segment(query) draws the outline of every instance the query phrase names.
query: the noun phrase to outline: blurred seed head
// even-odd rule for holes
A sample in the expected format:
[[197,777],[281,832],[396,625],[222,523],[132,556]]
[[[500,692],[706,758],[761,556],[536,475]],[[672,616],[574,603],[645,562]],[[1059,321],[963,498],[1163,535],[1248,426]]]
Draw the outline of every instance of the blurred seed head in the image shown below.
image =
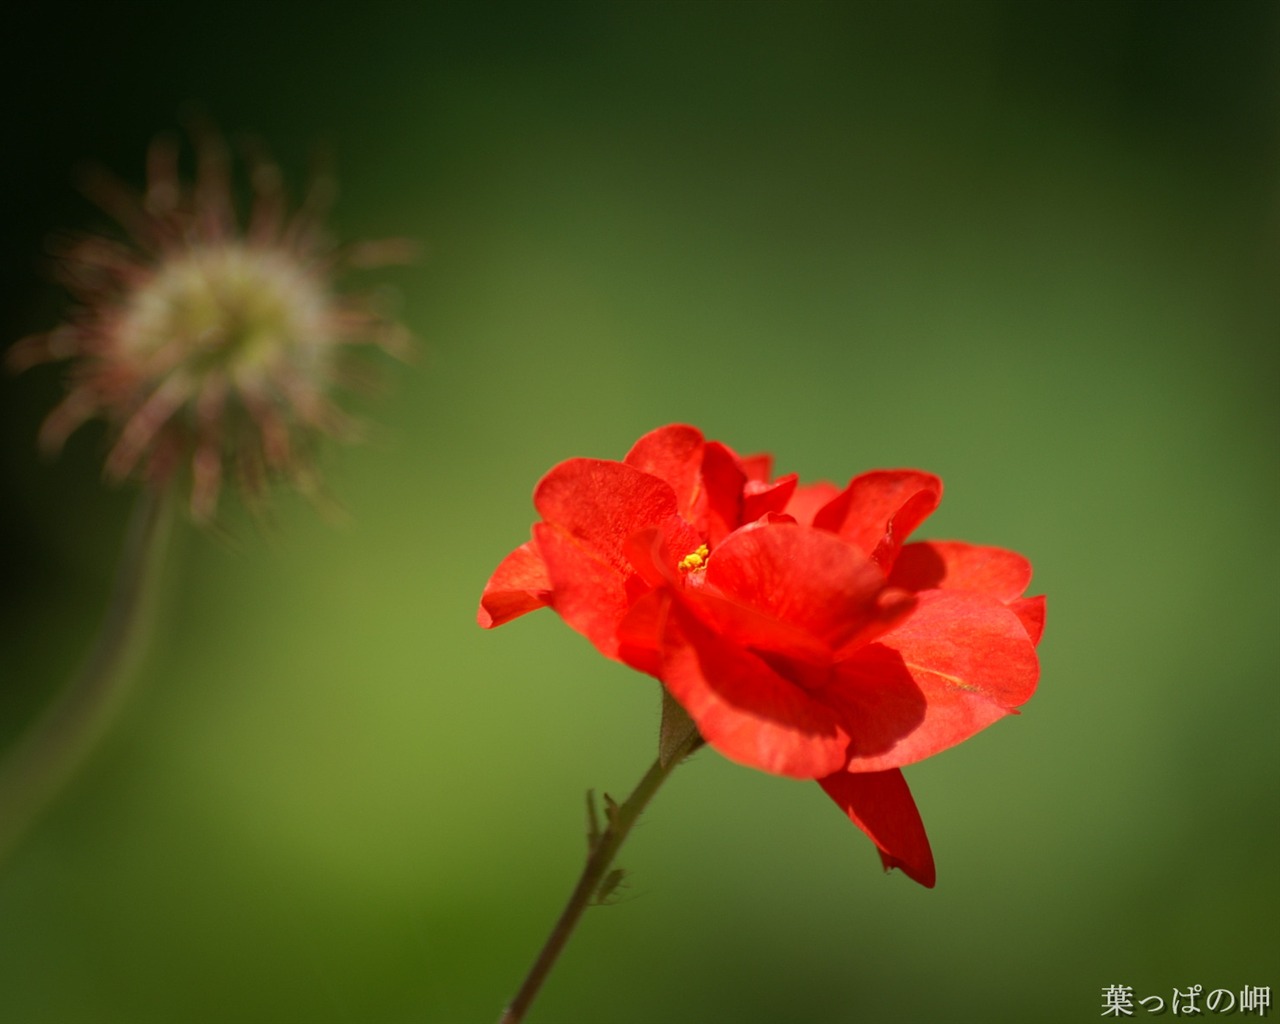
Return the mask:
[[317,173],[300,203],[291,208],[279,169],[261,150],[250,150],[246,160],[251,199],[244,217],[237,213],[228,148],[218,133],[204,126],[192,132],[197,167],[192,181],[181,177],[178,139],[161,136],[148,152],[145,191],[140,195],[105,170],[86,172],[80,187],[123,230],[118,234],[65,235],[53,244],[58,278],[74,300],[65,322],[45,333],[25,338],[10,349],[6,360],[14,371],[49,361],[68,361],[67,394],[40,427],[39,444],[54,453],[79,426],[93,419],[105,420],[110,440],[104,473],[112,482],[133,478],[155,487],[188,486],[191,513],[197,521],[210,522],[226,483],[231,482],[255,505],[270,481],[282,478],[310,495],[316,492],[312,455],[321,436],[354,439],[357,425],[336,405],[334,394],[362,378],[352,353],[373,346],[403,358],[412,350],[408,332],[381,310],[372,293],[338,290],[342,272],[408,262],[413,247],[401,239],[336,246],[322,228],[335,192],[332,177]]

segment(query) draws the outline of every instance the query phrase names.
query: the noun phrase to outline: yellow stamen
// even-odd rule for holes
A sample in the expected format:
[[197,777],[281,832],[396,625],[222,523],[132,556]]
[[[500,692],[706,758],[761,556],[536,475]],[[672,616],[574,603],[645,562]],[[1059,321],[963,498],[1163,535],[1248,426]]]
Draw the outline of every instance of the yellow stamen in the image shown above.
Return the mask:
[[679,563],[679,567],[681,571],[688,572],[704,568],[707,559],[709,555],[709,550],[706,544],[702,544],[695,551],[685,556]]

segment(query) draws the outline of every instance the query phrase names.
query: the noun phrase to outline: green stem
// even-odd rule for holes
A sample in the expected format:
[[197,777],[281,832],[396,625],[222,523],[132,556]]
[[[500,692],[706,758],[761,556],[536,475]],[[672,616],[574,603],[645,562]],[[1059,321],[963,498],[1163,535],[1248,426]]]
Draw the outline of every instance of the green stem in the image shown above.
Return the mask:
[[159,578],[171,520],[169,503],[164,496],[147,488],[133,511],[103,622],[89,655],[52,705],[30,728],[0,764],[0,859],[10,852],[40,813],[74,774],[106,731],[127,690],[132,665],[142,645],[152,595]]
[[594,819],[594,808],[590,802],[592,831],[590,836],[589,853],[583,872],[556,924],[515,997],[503,1013],[498,1024],[519,1024],[539,991],[585,910],[596,896],[611,864],[635,822],[666,779],[680,762],[703,742],[696,730],[690,729],[687,736],[670,754],[655,761],[628,799],[620,806],[607,802],[607,827],[597,834]]

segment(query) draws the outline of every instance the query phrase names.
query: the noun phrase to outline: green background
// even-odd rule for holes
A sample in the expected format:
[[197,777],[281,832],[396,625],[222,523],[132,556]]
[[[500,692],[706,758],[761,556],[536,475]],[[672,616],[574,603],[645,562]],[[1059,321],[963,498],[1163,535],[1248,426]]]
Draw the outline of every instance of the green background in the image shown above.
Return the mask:
[[[324,476],[350,518],[336,527],[286,493],[265,535],[228,500],[229,543],[184,525],[176,535],[154,642],[128,708],[83,772],[0,870],[0,1019],[22,1022],[457,1022],[493,1020],[516,987],[581,868],[584,789],[626,794],[655,754],[656,684],[606,660],[547,611],[487,634],[473,624],[480,588],[500,557],[528,536],[533,483],[567,456],[619,457],[647,429],[678,420],[812,480],[902,464],[940,473],[949,492],[921,534],[1009,546],[1030,556],[1050,605],[1040,690],[1022,714],[907,772],[939,861],[936,891],[881,872],[873,849],[814,785],[765,776],[703,752],[671,779],[623,851],[630,878],[618,905],[590,911],[529,1019],[536,1024],[1098,1019],[1104,985],[1131,984],[1137,997],[1280,983],[1278,921],[1277,276],[1280,266],[1280,9],[1270,3],[1008,3],[971,4],[45,5],[10,19],[3,47],[3,338],[50,327],[64,305],[39,264],[46,231],[102,222],[70,185],[74,166],[91,157],[138,182],[146,143],[196,102],[230,134],[257,132],[300,184],[316,142],[335,152],[343,190],[332,223],[343,238],[412,235],[424,246],[416,266],[381,273],[421,346],[415,366],[386,365],[387,394],[348,403],[375,425],[371,444],[325,449]],[[0,738],[9,744],[83,655],[101,613],[132,495],[101,484],[102,431],[85,428],[53,464],[34,455],[34,431],[59,392],[57,371],[0,381]]]

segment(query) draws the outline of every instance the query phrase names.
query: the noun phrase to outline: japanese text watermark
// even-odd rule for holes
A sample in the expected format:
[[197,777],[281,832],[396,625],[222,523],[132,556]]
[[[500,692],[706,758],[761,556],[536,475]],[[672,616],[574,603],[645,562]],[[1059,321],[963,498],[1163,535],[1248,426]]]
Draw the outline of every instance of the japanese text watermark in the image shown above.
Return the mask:
[[1174,1015],[1190,1016],[1210,1014],[1254,1014],[1265,1017],[1271,1005],[1271,986],[1249,986],[1237,990],[1219,988],[1206,992],[1203,985],[1195,984],[1182,991],[1175,987],[1167,1000],[1163,995],[1136,995],[1133,986],[1114,984],[1102,987],[1102,1017],[1121,1017],[1134,1016],[1135,1012],[1159,1015],[1169,1011]]

